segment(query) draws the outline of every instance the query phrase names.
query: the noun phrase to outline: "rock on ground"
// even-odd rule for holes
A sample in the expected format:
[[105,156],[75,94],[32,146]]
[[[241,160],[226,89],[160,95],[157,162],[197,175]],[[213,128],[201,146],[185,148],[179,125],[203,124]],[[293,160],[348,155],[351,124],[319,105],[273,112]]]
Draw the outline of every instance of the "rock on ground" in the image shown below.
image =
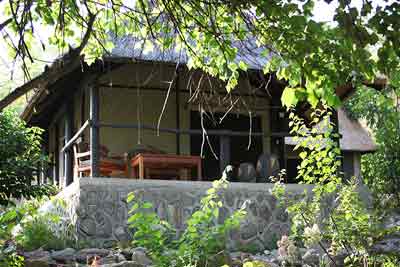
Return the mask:
[[58,262],[65,262],[63,263],[74,261],[76,257],[76,250],[72,248],[65,248],[65,249],[58,251],[53,251],[51,254],[51,258],[57,261]]

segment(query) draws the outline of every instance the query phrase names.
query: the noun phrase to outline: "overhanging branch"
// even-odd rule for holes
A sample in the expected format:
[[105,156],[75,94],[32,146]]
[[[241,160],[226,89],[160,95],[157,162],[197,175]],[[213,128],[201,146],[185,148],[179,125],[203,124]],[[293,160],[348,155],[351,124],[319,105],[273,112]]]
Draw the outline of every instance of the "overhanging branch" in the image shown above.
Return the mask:
[[[17,99],[30,91],[35,88],[45,88],[49,84],[53,83],[66,74],[71,72],[81,65],[81,61],[84,59],[80,55],[80,54],[89,41],[91,34],[93,30],[93,26],[96,16],[97,15],[89,14],[89,20],[87,24],[87,29],[82,40],[81,44],[75,49],[74,49],[60,59],[55,61],[52,66],[40,75],[30,81],[19,87],[15,89],[4,98],[0,102],[0,111],[1,111]],[[62,62],[62,64],[58,63]]]
[[12,22],[12,18],[11,17],[9,18],[3,22],[1,23],[0,24],[0,31],[4,30],[2,29],[4,28],[10,23]]

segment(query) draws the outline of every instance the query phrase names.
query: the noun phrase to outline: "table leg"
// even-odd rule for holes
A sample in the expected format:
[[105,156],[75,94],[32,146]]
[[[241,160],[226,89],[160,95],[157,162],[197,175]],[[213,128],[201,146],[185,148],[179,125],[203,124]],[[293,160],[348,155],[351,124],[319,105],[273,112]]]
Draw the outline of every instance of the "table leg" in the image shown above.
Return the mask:
[[131,176],[129,175],[131,175],[129,166],[127,163],[125,166],[125,174],[126,178],[131,178]]
[[138,166],[134,165],[136,166],[131,166],[131,172],[130,177],[134,179],[135,179],[139,178],[137,176],[136,167]]
[[139,179],[144,179],[144,168],[143,159],[140,159],[139,162]]

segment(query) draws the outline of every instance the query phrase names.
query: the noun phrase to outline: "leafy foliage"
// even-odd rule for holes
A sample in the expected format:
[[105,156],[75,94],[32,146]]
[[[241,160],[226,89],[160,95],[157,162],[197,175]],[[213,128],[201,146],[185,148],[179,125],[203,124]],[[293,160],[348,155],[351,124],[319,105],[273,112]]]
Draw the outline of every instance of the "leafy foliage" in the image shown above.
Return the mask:
[[219,208],[223,205],[220,198],[221,191],[227,187],[228,183],[224,178],[213,182],[213,187],[208,190],[206,195],[201,201],[200,209],[194,212],[186,222],[187,227],[177,240],[175,238],[176,232],[171,225],[157,217],[152,208],[151,203],[139,201],[132,192],[128,197],[128,202],[134,202],[130,212],[133,215],[127,220],[134,233],[134,237],[133,244],[147,248],[157,266],[210,266],[215,266],[224,264],[225,238],[228,232],[238,227],[240,222],[246,214],[245,210],[245,206],[235,212],[221,224],[216,223],[219,216]]
[[50,249],[59,250],[64,248],[66,244],[65,244],[64,240],[58,238],[52,229],[52,224],[57,224],[61,218],[51,214],[38,214],[26,221],[21,222],[21,230],[16,237],[17,243],[21,245],[25,250],[30,251],[40,248],[46,249]]
[[[35,61],[31,51],[32,43],[39,42],[43,47],[53,44],[63,51],[70,45],[79,44],[78,54],[83,53],[91,60],[110,52],[113,46],[110,36],[132,36],[141,40],[145,51],[155,49],[152,39],[163,49],[182,48],[189,56],[188,67],[198,68],[225,81],[228,92],[235,88],[240,72],[245,71],[250,67],[236,56],[240,53],[238,47],[244,48],[246,54],[257,52],[257,56],[266,59],[263,64],[264,72],[275,72],[278,79],[284,79],[289,82],[284,94],[283,101],[288,107],[305,100],[315,107],[322,98],[330,107],[339,104],[334,88],[347,83],[357,86],[366,81],[372,81],[377,74],[384,74],[390,81],[399,69],[400,46],[397,41],[398,36],[400,5],[396,2],[382,2],[362,1],[360,8],[356,8],[355,1],[338,1],[337,6],[329,1],[325,1],[334,12],[333,22],[318,22],[313,19],[315,0],[297,1],[258,1],[206,1],[196,0],[182,1],[140,0],[133,3],[120,0],[104,1],[64,1],[13,1],[2,10],[6,19],[0,31],[14,33],[15,39],[6,33],[5,41],[9,44],[12,55],[25,61]],[[46,41],[36,37],[37,27],[48,28],[53,34]],[[85,29],[91,38],[82,38],[82,33]],[[246,47],[247,42],[253,43],[255,47]]]
[[[339,156],[340,151],[337,147],[337,134],[334,130],[334,125],[330,122],[331,111],[325,107],[324,109],[315,111],[312,115],[312,121],[315,127],[308,127],[303,120],[292,113],[290,116],[292,120],[292,132],[297,135],[298,145],[295,149],[301,149],[302,164],[300,164],[297,178],[313,186],[309,188],[310,192],[306,192],[301,196],[293,196],[286,192],[284,184],[279,180],[276,184],[273,192],[277,198],[284,202],[292,219],[292,239],[308,247],[318,247],[324,251],[331,262],[337,254],[347,254],[346,266],[359,266],[363,262],[376,262],[381,255],[374,255],[370,249],[374,243],[378,241],[386,231],[398,231],[398,229],[381,229],[381,217],[376,214],[374,210],[368,210],[358,193],[358,180],[354,178],[349,181],[343,181],[339,173],[340,161]],[[383,261],[388,259],[383,256]]]
[[159,218],[155,212],[151,210],[152,204],[148,202],[142,202],[135,199],[135,195],[131,192],[128,197],[128,202],[135,202],[129,212],[129,213],[133,215],[129,217],[128,222],[129,226],[134,229],[133,241],[133,245],[141,246],[147,248],[152,254],[154,258],[161,258],[163,249],[166,247],[169,233],[172,229],[168,222],[159,219]]
[[27,127],[25,123],[19,119],[17,115],[11,111],[5,111],[0,114],[0,205],[7,205],[12,199],[37,197],[48,194],[52,191],[52,187],[47,185],[38,185],[32,183],[39,173],[46,168],[47,159],[42,153],[41,141],[42,141],[41,135],[43,131],[35,127]]
[[[1,225],[0,232],[0,247],[9,250],[6,242],[13,240],[17,245],[25,250],[29,251],[41,248],[46,249],[61,249],[67,247],[78,247],[73,229],[71,224],[63,219],[61,215],[52,211],[41,211],[40,208],[47,202],[59,209],[65,209],[65,204],[63,200],[55,198],[51,199],[45,198],[29,200],[15,206],[10,206],[4,209],[0,214],[0,221]],[[2,253],[5,250],[1,249]]]
[[13,251],[14,252],[10,252],[6,251],[5,253],[1,252],[0,253],[0,267],[23,267],[24,265],[24,261],[23,257],[18,255],[18,254]]
[[350,115],[356,119],[364,119],[374,135],[377,146],[377,151],[372,154],[362,156],[362,173],[365,181],[371,189],[377,196],[377,205],[387,206],[386,208],[399,206],[400,202],[400,149],[399,145],[400,139],[400,121],[399,98],[399,82],[390,85],[392,86],[381,92],[367,89],[357,91],[355,95],[345,104],[346,109]]

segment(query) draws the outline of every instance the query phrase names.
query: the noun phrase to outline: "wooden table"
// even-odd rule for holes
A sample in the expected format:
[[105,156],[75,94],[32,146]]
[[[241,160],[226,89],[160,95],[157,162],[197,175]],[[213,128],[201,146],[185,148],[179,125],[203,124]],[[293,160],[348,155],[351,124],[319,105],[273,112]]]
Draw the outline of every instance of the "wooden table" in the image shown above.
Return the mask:
[[131,169],[130,177],[135,178],[144,179],[144,178],[148,179],[155,175],[170,175],[179,177],[180,180],[191,180],[191,170],[196,167],[198,179],[200,181],[202,176],[201,163],[201,158],[198,156],[174,155],[168,154],[138,154],[130,161]]

